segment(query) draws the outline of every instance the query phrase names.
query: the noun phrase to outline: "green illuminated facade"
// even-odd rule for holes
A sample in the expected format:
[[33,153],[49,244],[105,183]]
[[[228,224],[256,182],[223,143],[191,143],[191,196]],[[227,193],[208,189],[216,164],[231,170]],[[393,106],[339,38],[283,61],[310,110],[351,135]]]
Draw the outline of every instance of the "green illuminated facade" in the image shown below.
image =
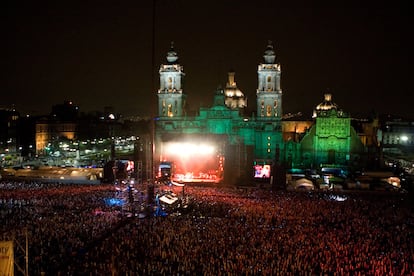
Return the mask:
[[186,98],[182,86],[183,68],[178,62],[178,56],[172,45],[167,55],[167,63],[160,66],[160,88],[158,92],[158,117],[156,121],[155,142],[155,161],[164,161],[162,144],[169,141],[210,139],[219,144],[220,151],[225,157],[226,162],[225,166],[226,174],[232,178],[247,177],[253,174],[253,165],[258,162],[269,164],[284,164],[286,168],[293,167],[316,168],[322,163],[332,163],[344,165],[359,161],[359,154],[364,151],[364,147],[350,124],[350,117],[343,112],[337,109],[336,105],[323,109],[320,104],[313,126],[303,136],[299,141],[291,140],[284,142],[282,128],[282,92],[280,84],[281,74],[281,65],[275,62],[276,58],[273,47],[270,42],[264,53],[263,62],[258,65],[258,87],[256,93],[256,115],[248,117],[243,116],[243,107],[246,102],[241,91],[234,95],[232,91],[240,91],[235,87],[234,74],[229,74],[229,84],[225,87],[229,87],[233,90],[219,89],[215,93],[212,106],[208,108],[200,108],[197,116],[187,116],[185,109],[186,105]]
[[338,109],[336,105],[331,102],[331,95],[326,93],[324,102],[317,106],[314,114],[315,118],[315,123],[308,133],[306,134],[300,142],[302,155],[302,162],[304,167],[317,167],[321,164],[336,164],[346,166],[358,167],[362,161],[361,159],[364,154],[365,148],[357,134],[351,125],[351,119],[348,114]]

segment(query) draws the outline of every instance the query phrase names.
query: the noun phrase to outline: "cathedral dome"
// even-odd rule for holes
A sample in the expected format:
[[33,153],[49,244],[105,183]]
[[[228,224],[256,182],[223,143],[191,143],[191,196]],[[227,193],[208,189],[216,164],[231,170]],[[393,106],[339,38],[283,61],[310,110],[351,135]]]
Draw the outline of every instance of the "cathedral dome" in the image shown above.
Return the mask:
[[[324,101],[317,105],[314,111],[312,116],[313,118],[317,117],[322,113],[327,113],[324,111],[329,111],[331,110],[336,111],[340,111],[337,105],[337,104],[332,101],[332,95],[328,93],[326,94],[324,94]],[[342,114],[342,111],[341,112]]]
[[229,107],[233,109],[239,108],[243,108],[247,106],[247,103],[244,95],[242,91],[238,88],[236,83],[235,80],[235,72],[231,70],[228,74],[228,81],[226,85],[226,87],[224,91],[225,99],[225,104]]
[[332,95],[330,94],[325,94],[324,97],[324,101],[316,106],[316,110],[318,111],[329,110],[333,109],[337,110],[338,108],[337,104],[335,104],[332,100]]

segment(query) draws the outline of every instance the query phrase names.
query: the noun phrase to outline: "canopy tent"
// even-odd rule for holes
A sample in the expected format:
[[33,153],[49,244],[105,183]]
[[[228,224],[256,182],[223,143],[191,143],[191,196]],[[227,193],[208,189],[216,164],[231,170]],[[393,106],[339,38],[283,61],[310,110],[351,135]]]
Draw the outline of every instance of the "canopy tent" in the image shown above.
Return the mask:
[[301,189],[310,190],[314,190],[314,185],[312,181],[308,179],[304,178],[300,178],[294,182],[295,186],[294,184],[295,189]]

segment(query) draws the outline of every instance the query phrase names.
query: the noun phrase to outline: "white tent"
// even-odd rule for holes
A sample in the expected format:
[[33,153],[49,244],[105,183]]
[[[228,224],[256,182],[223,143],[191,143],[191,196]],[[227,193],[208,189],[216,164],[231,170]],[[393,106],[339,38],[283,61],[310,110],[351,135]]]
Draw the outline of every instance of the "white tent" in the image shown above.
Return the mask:
[[304,178],[301,178],[295,181],[295,189],[312,190],[314,190],[314,185],[312,181],[308,179]]

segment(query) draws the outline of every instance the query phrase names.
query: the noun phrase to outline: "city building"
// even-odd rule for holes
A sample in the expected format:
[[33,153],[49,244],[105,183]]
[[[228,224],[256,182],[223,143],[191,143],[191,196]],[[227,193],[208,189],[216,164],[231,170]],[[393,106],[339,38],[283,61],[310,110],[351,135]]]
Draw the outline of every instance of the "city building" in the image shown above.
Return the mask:
[[[257,67],[257,84],[256,95],[255,108],[247,109],[247,99],[235,80],[236,73],[232,70],[228,73],[226,86],[220,86],[212,94],[212,104],[208,107],[202,107],[192,116],[187,111],[187,97],[183,84],[185,73],[173,44],[168,51],[165,64],[160,64],[157,114],[154,132],[148,127],[151,120],[128,120],[115,112],[110,106],[95,114],[80,114],[78,107],[69,101],[53,106],[50,116],[20,119],[20,127],[33,132],[33,136],[16,134],[17,112],[3,112],[1,139],[3,152],[13,147],[15,153],[24,144],[40,156],[58,156],[56,148],[68,142],[71,158],[88,162],[113,161],[117,158],[134,159],[143,172],[143,177],[147,178],[164,173],[181,182],[218,182],[234,183],[240,180],[252,180],[282,183],[286,170],[297,168],[318,170],[324,165],[346,167],[353,169],[369,167],[381,162],[381,146],[386,152],[399,151],[403,147],[410,148],[412,143],[412,123],[388,120],[383,127],[377,117],[370,120],[355,120],[335,103],[331,93],[325,94],[322,102],[316,105],[312,118],[303,118],[301,114],[283,114],[283,95],[281,85],[281,66],[277,61],[273,44],[269,42],[263,54],[263,61]],[[135,150],[123,153],[123,144],[132,142],[124,137],[139,137],[133,140]],[[112,145],[103,153],[97,152],[108,143]],[[23,142],[19,137],[34,137]],[[245,111],[255,109],[251,115]],[[52,153],[51,146],[58,143]]]
[[325,94],[324,100],[316,106],[314,113],[315,123],[300,142],[302,157],[302,163],[304,167],[314,167],[323,164],[334,164],[358,167],[365,163],[361,158],[365,155],[365,148],[355,130],[351,125],[351,117],[345,112],[339,109],[338,105],[333,102],[331,94]]
[[283,168],[318,168],[323,164],[347,166],[361,166],[366,149],[351,125],[351,118],[332,101],[332,95],[327,93],[323,102],[315,107],[315,118],[311,121],[301,121],[283,120],[282,113],[281,65],[276,61],[276,56],[272,43],[269,42],[263,56],[263,62],[257,67],[258,83],[256,94],[256,115],[247,116],[241,111],[248,105],[243,93],[236,86],[234,71],[229,73],[226,89],[218,88],[214,95],[212,107],[200,108],[197,116],[188,116],[185,109],[186,95],[182,85],[183,67],[179,62],[178,55],[172,44],[167,54],[167,63],[160,65],[160,88],[158,92],[158,117],[156,121],[154,162],[158,164],[170,164],[171,173],[173,180],[184,182],[220,182],[233,183],[240,179],[267,179],[284,174]]
[[404,168],[404,170],[414,174],[414,125],[414,121],[412,120],[399,117],[387,116],[380,119],[380,128],[377,136],[381,146],[382,159],[390,166]]
[[1,164],[7,164],[19,157],[20,153],[19,154],[18,135],[18,122],[20,115],[14,107],[2,107],[0,110],[0,160]]
[[403,151],[404,148],[408,149],[414,147],[414,122],[409,120],[403,120],[399,118],[397,119],[389,119],[384,122],[380,134],[380,139],[384,150],[390,152],[394,151],[398,152]]

